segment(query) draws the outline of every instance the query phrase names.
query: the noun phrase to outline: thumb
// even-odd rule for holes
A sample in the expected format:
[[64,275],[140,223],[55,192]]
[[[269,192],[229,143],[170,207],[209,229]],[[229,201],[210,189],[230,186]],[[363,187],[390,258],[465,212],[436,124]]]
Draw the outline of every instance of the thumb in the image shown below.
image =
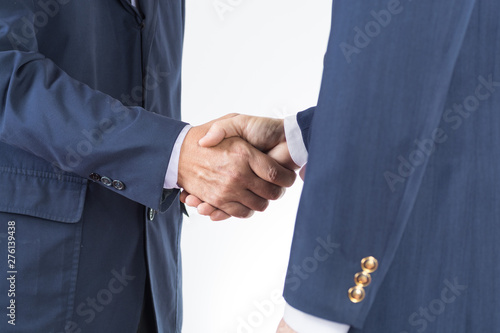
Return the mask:
[[200,146],[205,147],[211,147],[216,145],[220,143],[223,139],[227,137],[226,130],[218,125],[219,123],[217,122],[212,125],[207,133],[198,142]]
[[220,143],[226,138],[240,136],[242,131],[241,127],[238,123],[239,116],[234,117],[217,121],[214,123],[212,125],[204,137],[199,140],[199,145],[203,147],[212,147]]

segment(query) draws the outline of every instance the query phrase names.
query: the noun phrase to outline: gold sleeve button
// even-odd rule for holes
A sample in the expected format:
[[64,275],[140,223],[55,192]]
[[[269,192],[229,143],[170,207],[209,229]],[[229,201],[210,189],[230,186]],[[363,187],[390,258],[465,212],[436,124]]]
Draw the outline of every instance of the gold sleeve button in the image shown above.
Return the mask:
[[364,287],[369,286],[372,281],[371,273],[377,270],[378,266],[378,260],[372,256],[362,258],[361,264],[362,271],[355,274],[354,278],[355,286],[350,288],[348,292],[349,299],[354,303],[358,303],[362,301],[365,297],[365,292]]
[[349,298],[352,301],[350,302],[356,303],[361,302],[365,297],[365,291],[362,287],[358,286],[357,286],[350,288],[348,292]]
[[361,286],[364,287],[368,286],[371,282],[371,275],[367,272],[363,271],[358,273],[354,276],[354,281],[357,286]]
[[369,257],[363,258],[361,262],[361,266],[362,270],[367,272],[370,273],[371,273],[377,270],[378,266],[378,261],[374,257],[370,256]]

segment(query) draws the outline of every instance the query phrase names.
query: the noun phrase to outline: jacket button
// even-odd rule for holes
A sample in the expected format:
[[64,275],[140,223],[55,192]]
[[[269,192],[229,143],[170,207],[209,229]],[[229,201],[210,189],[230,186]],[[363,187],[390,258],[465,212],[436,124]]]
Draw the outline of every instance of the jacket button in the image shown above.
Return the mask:
[[371,275],[368,273],[364,271],[362,272],[360,272],[355,275],[354,280],[355,284],[358,286],[366,287],[367,286],[371,283]]
[[120,191],[124,189],[125,189],[125,187],[124,183],[119,180],[114,180],[112,183],[113,187],[118,190]]
[[370,256],[369,257],[363,258],[361,262],[361,266],[362,270],[367,272],[370,273],[371,273],[377,270],[378,266],[378,261],[374,257]]
[[101,178],[101,183],[105,185],[106,186],[111,186],[112,184],[112,180],[108,177],[104,177],[106,176],[102,177]]
[[355,287],[350,288],[348,292],[349,299],[354,303],[358,303],[362,301],[365,297],[365,292],[363,288],[359,286],[355,286]]
[[156,211],[154,209],[150,208],[148,208],[148,217],[150,221],[153,221],[155,217],[156,213]]
[[100,181],[101,180],[101,176],[99,174],[95,173],[91,173],[89,176],[90,179],[96,182]]

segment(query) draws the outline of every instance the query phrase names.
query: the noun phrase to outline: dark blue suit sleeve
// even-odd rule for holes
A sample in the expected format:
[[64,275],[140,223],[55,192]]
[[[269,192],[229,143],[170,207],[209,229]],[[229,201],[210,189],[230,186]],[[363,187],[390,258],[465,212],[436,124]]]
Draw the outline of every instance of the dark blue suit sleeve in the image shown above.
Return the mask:
[[304,111],[298,113],[297,116],[297,121],[301,130],[303,140],[307,150],[308,148],[309,150],[309,145],[311,130],[310,132],[314,115],[315,106]]
[[[104,93],[95,90],[71,77],[38,51],[36,29],[34,25],[34,6],[32,1],[4,1],[0,13],[0,141],[29,152],[64,170],[86,178],[95,173],[123,181],[127,188],[117,192],[135,201],[156,209],[165,210],[163,194],[163,182],[172,148],[179,133],[185,124],[181,122],[149,112],[140,107],[130,107]],[[101,129],[102,136],[98,137],[91,134],[97,129]],[[110,190],[117,191],[112,186]]]
[[[444,139],[439,127],[456,64],[476,1],[460,0],[449,3],[431,0],[409,1],[377,1],[335,1],[333,7],[332,30],[327,53],[319,101],[312,118],[312,110],[298,115],[309,154],[307,171],[296,223],[284,295],[290,305],[311,315],[361,328],[374,302],[380,287],[393,260],[417,195],[430,155],[419,151],[416,142],[440,141]],[[361,270],[361,259],[372,255],[378,259],[379,267],[372,275],[371,284],[365,288],[366,296],[360,303],[351,302],[347,291],[355,285],[353,276]],[[400,166],[400,155],[416,163],[416,167]],[[398,290],[399,295],[405,298],[405,290]]]

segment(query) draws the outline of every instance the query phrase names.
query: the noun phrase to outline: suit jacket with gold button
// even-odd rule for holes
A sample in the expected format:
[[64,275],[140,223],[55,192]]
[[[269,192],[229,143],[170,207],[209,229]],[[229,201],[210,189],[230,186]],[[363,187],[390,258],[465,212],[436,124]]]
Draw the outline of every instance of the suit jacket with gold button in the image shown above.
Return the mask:
[[441,332],[460,333],[498,331],[500,319],[495,310],[500,304],[500,298],[495,282],[487,278],[500,273],[496,258],[500,245],[500,177],[500,3],[494,0],[422,1],[392,1],[335,1],[333,6],[332,29],[325,64],[321,91],[317,107],[300,114],[298,118],[309,153],[309,159],[293,242],[285,292],[286,301],[297,309],[321,318],[351,325],[351,332]]

